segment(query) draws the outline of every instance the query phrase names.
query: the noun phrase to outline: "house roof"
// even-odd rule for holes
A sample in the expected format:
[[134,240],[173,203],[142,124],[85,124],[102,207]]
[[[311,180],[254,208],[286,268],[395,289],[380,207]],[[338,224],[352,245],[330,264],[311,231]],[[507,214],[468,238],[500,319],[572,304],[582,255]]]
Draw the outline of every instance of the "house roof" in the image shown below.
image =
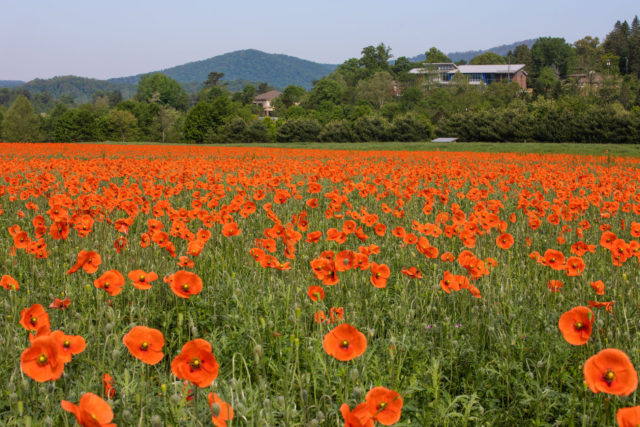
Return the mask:
[[254,97],[254,101],[258,102],[269,101],[270,101],[276,98],[281,95],[281,92],[276,90],[272,90],[265,93],[261,94],[260,94]]
[[492,65],[460,65],[457,70],[453,70],[449,73],[455,74],[458,70],[461,72],[464,74],[477,73],[494,73],[498,74],[515,73],[525,68],[525,64],[494,64]]

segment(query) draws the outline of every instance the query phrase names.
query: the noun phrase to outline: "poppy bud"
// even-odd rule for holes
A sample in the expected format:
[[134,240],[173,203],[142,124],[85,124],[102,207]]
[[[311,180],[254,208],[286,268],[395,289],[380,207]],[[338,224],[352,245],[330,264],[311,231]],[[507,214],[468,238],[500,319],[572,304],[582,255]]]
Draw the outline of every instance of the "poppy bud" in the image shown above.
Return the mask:
[[16,393],[10,393],[9,398],[12,403],[15,403],[17,401],[18,397]]
[[191,330],[191,333],[193,337],[197,337],[198,335],[198,328],[196,326],[192,326],[190,330]]
[[175,394],[173,394],[170,399],[173,404],[176,405],[180,402],[181,399],[179,395]]
[[319,424],[318,420],[314,418],[315,419],[313,419],[309,422],[309,426],[318,426]]
[[166,394],[167,390],[167,385],[165,384],[161,384],[161,390],[163,394]]
[[322,423],[325,421],[325,415],[322,411],[318,410],[316,414],[316,417],[319,422]]
[[276,397],[276,404],[280,407],[284,407],[285,401],[283,396],[281,395],[280,395]]
[[161,417],[156,414],[152,416],[150,420],[150,423],[152,427],[161,427],[162,425],[162,421]]
[[117,359],[118,359],[121,353],[118,349],[114,349],[112,352],[112,359],[116,360]]
[[266,398],[265,398],[263,402],[263,407],[267,408],[270,407],[271,407],[271,403],[270,399]]
[[30,383],[26,378],[24,379],[23,379],[21,383],[21,387],[24,393],[28,393],[30,389]]
[[124,409],[122,413],[122,416],[124,420],[128,422],[129,421],[131,420],[132,416],[131,412],[127,409]]
[[211,406],[211,410],[214,416],[218,416],[220,412],[220,408],[221,409],[219,404],[214,402]]
[[263,350],[262,346],[258,344],[259,345],[256,345],[254,349],[257,356],[262,357],[263,355]]
[[53,421],[51,417],[47,416],[48,417],[45,417],[43,421],[43,425],[47,427],[52,427],[53,425]]

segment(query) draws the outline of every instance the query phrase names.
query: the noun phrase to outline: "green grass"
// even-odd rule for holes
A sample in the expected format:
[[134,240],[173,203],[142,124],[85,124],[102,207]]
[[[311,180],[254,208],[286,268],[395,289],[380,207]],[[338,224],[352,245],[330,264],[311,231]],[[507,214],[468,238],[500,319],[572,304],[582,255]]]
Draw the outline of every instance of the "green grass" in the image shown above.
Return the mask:
[[[419,142],[383,142],[347,143],[293,142],[295,143],[266,143],[244,144],[195,144],[199,146],[211,146],[260,147],[333,150],[393,151],[434,151],[457,152],[515,153],[568,154],[583,155],[640,157],[640,144],[617,144],[599,143],[590,144],[565,142],[561,143],[521,142],[467,142],[445,143]],[[124,145],[129,144],[156,144],[147,142],[108,142],[108,144]]]

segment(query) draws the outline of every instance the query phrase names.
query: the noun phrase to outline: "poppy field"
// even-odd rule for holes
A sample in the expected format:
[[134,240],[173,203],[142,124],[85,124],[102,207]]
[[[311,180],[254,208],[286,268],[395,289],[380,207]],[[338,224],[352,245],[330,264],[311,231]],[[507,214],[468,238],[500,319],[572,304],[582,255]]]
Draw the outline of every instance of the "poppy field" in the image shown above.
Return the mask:
[[431,425],[454,426],[533,425],[636,426],[640,421],[637,392],[640,357],[640,159],[631,157],[455,152],[363,151],[233,147],[71,144],[0,144],[2,179],[0,183],[0,314],[0,425],[113,425],[318,426]]

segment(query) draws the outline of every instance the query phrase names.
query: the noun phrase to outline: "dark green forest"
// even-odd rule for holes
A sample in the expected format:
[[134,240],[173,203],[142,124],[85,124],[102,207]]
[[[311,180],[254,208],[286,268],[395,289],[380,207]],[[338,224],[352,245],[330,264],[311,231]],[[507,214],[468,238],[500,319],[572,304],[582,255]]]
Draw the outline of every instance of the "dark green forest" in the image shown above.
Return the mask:
[[106,86],[83,99],[65,89],[66,77],[44,90],[23,86],[0,89],[0,134],[5,141],[147,141],[200,143],[322,141],[422,141],[437,136],[456,136],[465,141],[640,142],[640,22],[637,16],[630,22],[618,20],[603,41],[589,35],[571,44],[560,37],[539,37],[530,47],[526,44],[516,46],[504,55],[483,52],[470,60],[469,64],[526,64],[527,88],[523,90],[517,83],[504,81],[487,84],[472,84],[461,74],[455,74],[449,85],[436,84],[424,74],[410,74],[409,70],[432,63],[453,61],[435,47],[426,48],[424,61],[416,62],[405,57],[393,58],[391,48],[383,44],[364,47],[359,58],[350,58],[327,75],[314,81],[312,88],[290,83],[275,100],[274,118],[263,117],[262,108],[252,102],[255,96],[277,87],[276,80],[261,84],[248,73],[242,85],[231,85],[223,79],[228,70],[202,60],[199,66],[199,83],[181,85],[177,74],[159,73],[137,76],[132,80],[111,81],[112,86]]

